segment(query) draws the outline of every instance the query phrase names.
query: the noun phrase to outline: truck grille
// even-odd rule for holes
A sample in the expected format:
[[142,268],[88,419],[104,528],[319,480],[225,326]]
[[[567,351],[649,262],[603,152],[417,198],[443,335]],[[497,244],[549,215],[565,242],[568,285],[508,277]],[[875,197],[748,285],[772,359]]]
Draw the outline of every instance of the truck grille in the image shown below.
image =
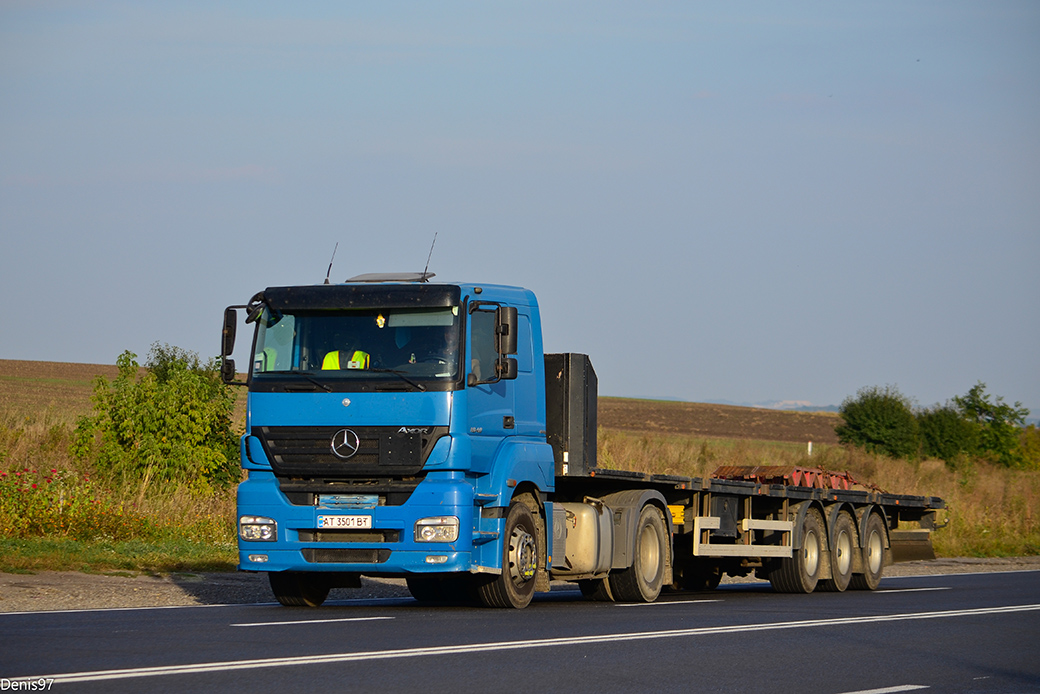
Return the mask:
[[348,543],[394,543],[399,542],[400,530],[298,530],[298,537],[301,542],[325,542]]
[[310,563],[367,563],[371,564],[384,563],[389,559],[391,551],[384,549],[338,549],[306,548],[301,551],[304,559]]
[[[396,478],[415,475],[420,471],[437,440],[447,433],[447,427],[416,427],[394,426],[359,427],[291,427],[272,426],[255,428],[251,431],[261,442],[276,474],[280,477],[318,477],[326,479],[343,479],[367,477],[391,477]],[[334,453],[334,436],[338,444],[347,438],[349,445],[340,445]]]

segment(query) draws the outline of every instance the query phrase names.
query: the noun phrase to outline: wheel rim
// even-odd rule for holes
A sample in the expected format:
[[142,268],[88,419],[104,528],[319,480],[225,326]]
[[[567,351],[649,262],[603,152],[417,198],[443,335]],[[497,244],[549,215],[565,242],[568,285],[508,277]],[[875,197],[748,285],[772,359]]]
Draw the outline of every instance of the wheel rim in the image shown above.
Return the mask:
[[816,575],[819,562],[819,546],[817,540],[816,533],[812,531],[805,534],[803,545],[803,563],[805,574],[810,577]]
[[514,583],[519,586],[534,577],[537,567],[537,552],[534,537],[524,529],[518,526],[513,531],[510,538],[509,553],[509,569],[510,577]]
[[842,531],[838,536],[836,544],[837,558],[836,562],[838,571],[841,575],[845,575],[849,573],[851,566],[852,557],[851,548],[851,539],[847,532]]
[[875,575],[880,571],[882,560],[882,542],[879,533],[872,531],[868,540],[867,553],[867,560],[870,572]]
[[646,583],[651,583],[656,579],[660,561],[660,549],[656,534],[653,528],[647,525],[641,531],[639,543],[639,569],[641,576]]

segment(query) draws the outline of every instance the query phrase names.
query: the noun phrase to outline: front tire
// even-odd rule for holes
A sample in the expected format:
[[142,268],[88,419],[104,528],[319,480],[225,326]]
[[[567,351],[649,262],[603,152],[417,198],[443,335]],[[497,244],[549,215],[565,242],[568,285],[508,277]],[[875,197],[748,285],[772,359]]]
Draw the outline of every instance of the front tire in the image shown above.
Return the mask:
[[322,575],[288,571],[286,572],[272,572],[268,574],[270,586],[278,602],[285,606],[318,607],[326,600],[330,590],[330,582]]
[[540,538],[532,511],[526,504],[519,500],[513,500],[508,510],[503,538],[502,573],[477,587],[477,596],[484,606],[522,609],[530,603],[534,595],[542,539]]
[[648,505],[641,510],[636,530],[635,557],[631,567],[609,574],[611,592],[616,600],[623,602],[654,602],[660,594],[664,583],[665,571],[669,557],[669,548],[667,528],[660,510],[656,506]]

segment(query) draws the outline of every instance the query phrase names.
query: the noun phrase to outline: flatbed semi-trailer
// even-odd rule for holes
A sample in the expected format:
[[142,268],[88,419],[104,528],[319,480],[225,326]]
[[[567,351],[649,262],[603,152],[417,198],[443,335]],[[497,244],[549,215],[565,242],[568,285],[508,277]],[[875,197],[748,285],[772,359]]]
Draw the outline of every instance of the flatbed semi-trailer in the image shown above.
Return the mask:
[[[724,574],[760,576],[784,593],[876,588],[888,562],[932,556],[930,538],[942,499],[854,488],[850,477],[808,468],[721,468],[707,479],[598,468],[596,452],[596,374],[587,355],[543,353],[538,303],[530,291],[497,285],[433,284],[426,273],[409,276],[361,276],[342,284],[269,288],[225,312],[222,353],[224,380],[249,387],[242,462],[248,476],[238,489],[239,569],[268,573],[273,592],[282,604],[320,606],[332,587],[360,585],[360,576],[403,576],[417,599],[433,601],[469,596],[488,606],[523,607],[554,578],[577,582],[593,600],[654,601],[663,589],[710,590]],[[255,327],[247,379],[238,383],[232,355],[240,308]]]

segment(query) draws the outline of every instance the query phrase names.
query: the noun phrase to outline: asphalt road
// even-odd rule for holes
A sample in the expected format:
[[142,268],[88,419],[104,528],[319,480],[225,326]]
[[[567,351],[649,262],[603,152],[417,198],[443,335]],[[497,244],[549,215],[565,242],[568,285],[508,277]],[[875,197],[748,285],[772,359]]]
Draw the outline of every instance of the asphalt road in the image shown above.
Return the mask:
[[464,692],[477,690],[511,692],[861,692],[1040,692],[1040,572],[1023,572],[886,578],[878,592],[799,595],[774,594],[766,584],[730,585],[711,593],[672,595],[648,606],[585,602],[577,591],[554,591],[521,611],[422,606],[408,598],[333,602],[320,609],[291,609],[269,604],[0,614],[0,691],[171,692],[221,691]]

